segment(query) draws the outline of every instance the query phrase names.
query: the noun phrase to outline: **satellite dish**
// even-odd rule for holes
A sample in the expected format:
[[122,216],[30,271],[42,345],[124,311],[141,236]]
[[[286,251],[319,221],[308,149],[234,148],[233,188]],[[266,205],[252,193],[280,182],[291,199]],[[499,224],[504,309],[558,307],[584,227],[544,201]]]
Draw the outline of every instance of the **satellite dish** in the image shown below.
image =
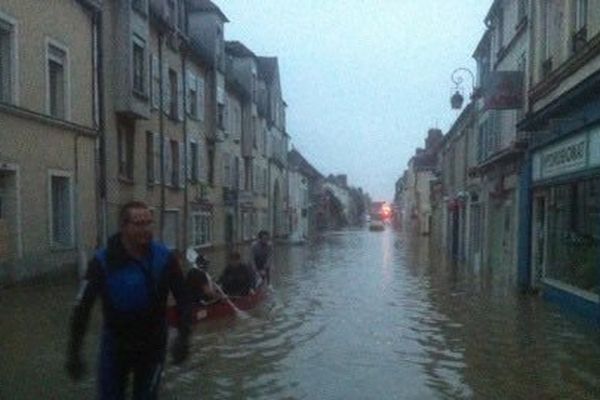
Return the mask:
[[189,247],[186,251],[186,257],[187,261],[191,263],[191,264],[195,264],[195,262],[198,256],[198,253],[191,247]]

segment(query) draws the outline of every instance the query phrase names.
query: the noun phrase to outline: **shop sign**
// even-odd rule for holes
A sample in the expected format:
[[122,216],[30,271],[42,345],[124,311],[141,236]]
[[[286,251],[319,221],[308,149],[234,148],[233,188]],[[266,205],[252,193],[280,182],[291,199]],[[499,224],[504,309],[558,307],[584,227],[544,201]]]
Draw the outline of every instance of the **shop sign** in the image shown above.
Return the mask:
[[589,156],[589,162],[591,167],[600,166],[600,126],[595,128],[590,135]]
[[533,162],[534,172],[533,180],[544,179],[578,171],[586,168],[587,164],[587,159],[588,137],[586,133],[535,153]]

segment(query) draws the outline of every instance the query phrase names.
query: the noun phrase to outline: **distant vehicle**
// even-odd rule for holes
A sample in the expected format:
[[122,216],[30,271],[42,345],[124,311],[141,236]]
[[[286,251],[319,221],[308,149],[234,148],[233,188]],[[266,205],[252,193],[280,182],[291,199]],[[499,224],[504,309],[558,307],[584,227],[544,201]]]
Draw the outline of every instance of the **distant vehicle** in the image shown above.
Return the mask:
[[383,222],[378,220],[374,220],[370,222],[369,226],[369,230],[372,231],[383,231],[385,230],[385,226]]
[[392,210],[390,206],[387,202],[372,202],[369,223],[369,230],[374,231],[381,231],[385,230],[385,225],[391,220],[392,216]]
[[384,222],[379,214],[371,215],[371,219],[369,225],[369,230],[372,231],[381,231],[385,230],[385,226]]

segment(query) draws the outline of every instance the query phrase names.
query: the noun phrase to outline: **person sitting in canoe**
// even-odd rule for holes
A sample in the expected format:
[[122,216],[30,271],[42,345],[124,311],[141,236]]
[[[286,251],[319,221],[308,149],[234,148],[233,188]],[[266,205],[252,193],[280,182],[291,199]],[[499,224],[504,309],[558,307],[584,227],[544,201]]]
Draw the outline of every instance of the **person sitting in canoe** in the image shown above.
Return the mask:
[[188,271],[186,279],[187,286],[190,293],[190,300],[194,303],[209,303],[220,298],[220,296],[214,289],[210,277],[208,276],[207,269],[210,262],[201,254],[199,254],[196,259],[192,268]]
[[227,266],[220,277],[218,281],[221,287],[226,294],[232,296],[246,296],[254,292],[256,285],[256,274],[253,268],[249,264],[242,263],[240,254],[237,250],[230,253]]

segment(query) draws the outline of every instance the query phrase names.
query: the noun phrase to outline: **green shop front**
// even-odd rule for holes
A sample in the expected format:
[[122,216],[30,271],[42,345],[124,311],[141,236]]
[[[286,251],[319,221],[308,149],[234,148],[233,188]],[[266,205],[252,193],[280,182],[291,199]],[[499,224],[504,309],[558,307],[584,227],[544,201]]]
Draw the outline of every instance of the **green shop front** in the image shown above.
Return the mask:
[[584,128],[538,147],[530,153],[531,167],[531,185],[532,193],[530,214],[531,222],[530,248],[531,284],[534,288],[543,289],[544,296],[574,310],[600,321],[599,293],[600,285],[600,123]]

